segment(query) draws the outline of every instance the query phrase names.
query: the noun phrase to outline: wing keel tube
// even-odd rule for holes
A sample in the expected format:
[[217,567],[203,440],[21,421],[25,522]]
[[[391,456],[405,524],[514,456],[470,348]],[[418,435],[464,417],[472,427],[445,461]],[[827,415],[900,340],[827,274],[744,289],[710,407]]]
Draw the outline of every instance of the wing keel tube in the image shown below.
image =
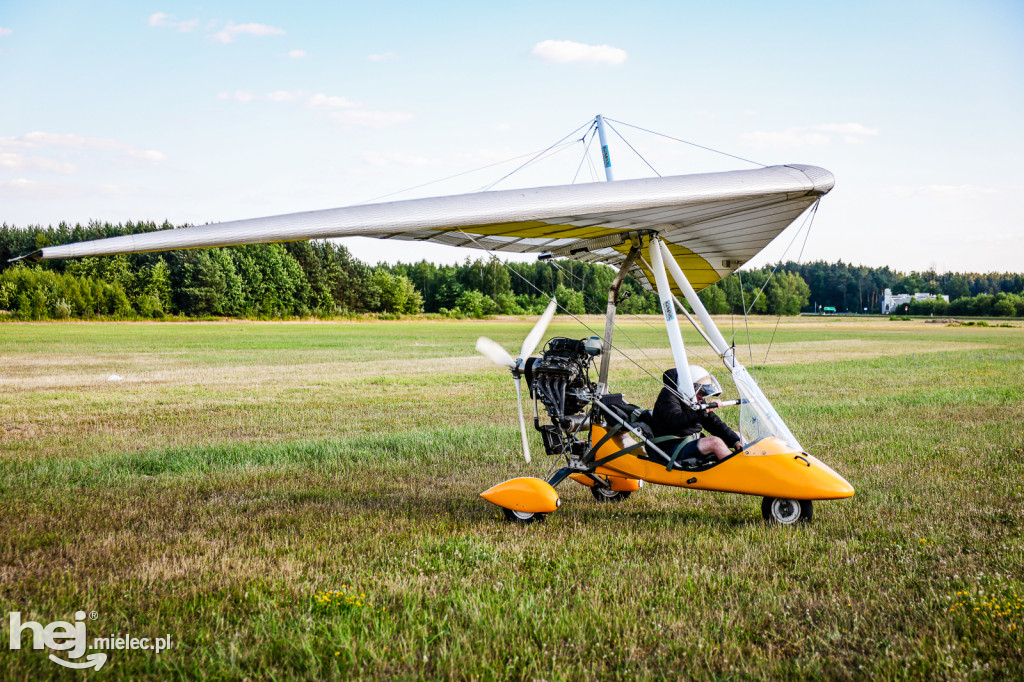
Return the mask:
[[560,505],[560,500],[554,488],[545,481],[534,477],[519,477],[496,485],[480,494],[482,498],[500,507],[514,511],[529,513],[550,513],[556,511]]

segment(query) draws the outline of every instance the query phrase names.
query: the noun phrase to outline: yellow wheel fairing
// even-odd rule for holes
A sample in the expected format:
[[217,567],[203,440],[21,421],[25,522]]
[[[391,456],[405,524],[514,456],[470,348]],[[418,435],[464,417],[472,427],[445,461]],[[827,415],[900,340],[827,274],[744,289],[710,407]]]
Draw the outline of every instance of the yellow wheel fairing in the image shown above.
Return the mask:
[[514,511],[529,513],[548,513],[556,511],[560,503],[557,493],[553,487],[541,479],[530,477],[522,477],[509,480],[496,485],[480,494],[482,498],[498,506]]

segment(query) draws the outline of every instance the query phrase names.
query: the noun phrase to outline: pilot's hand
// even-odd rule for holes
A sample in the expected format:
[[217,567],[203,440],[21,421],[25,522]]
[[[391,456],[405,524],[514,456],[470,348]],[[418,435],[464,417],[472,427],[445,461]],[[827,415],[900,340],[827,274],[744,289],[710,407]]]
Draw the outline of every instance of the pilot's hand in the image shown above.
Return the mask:
[[734,446],[735,451],[742,451],[743,449],[742,443],[739,441],[737,441]]
[[706,409],[709,411],[722,407],[722,401],[718,399],[711,399],[706,402]]

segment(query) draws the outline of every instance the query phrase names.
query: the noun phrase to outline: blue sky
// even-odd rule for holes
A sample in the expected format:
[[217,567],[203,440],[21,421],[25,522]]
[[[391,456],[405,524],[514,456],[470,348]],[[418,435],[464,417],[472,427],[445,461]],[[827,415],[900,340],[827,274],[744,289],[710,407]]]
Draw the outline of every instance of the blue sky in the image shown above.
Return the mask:
[[[18,225],[132,219],[200,223],[352,204],[544,148],[598,113],[769,164],[805,163],[823,166],[836,174],[837,187],[823,202],[804,256],[908,269],[1024,270],[1024,115],[1024,4],[1017,2],[757,3],[617,2],[511,3],[11,2],[0,3],[0,221]],[[664,175],[752,166],[620,126],[619,130]],[[497,185],[502,188],[571,182],[583,155],[582,143]],[[348,244],[365,260],[461,260],[468,252],[359,239]],[[474,191],[503,176],[513,162],[394,196],[400,198]],[[649,176],[649,170],[613,134],[612,151],[618,178]],[[778,259],[790,240],[785,234],[755,262]],[[585,163],[578,182],[593,179]]]

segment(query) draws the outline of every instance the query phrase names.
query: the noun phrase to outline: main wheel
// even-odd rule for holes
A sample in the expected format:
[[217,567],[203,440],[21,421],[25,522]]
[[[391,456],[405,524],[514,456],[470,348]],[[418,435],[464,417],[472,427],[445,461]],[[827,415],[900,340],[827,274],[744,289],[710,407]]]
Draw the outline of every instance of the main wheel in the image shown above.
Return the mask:
[[517,511],[505,508],[502,508],[505,517],[508,522],[520,524],[530,524],[544,521],[546,513],[533,513]]
[[762,515],[765,521],[786,525],[791,525],[803,521],[811,521],[813,517],[813,506],[810,500],[800,500],[765,497],[762,503]]
[[630,495],[632,491],[616,491],[606,487],[600,487],[595,485],[590,488],[593,497],[600,503],[614,502],[617,503],[626,500]]

